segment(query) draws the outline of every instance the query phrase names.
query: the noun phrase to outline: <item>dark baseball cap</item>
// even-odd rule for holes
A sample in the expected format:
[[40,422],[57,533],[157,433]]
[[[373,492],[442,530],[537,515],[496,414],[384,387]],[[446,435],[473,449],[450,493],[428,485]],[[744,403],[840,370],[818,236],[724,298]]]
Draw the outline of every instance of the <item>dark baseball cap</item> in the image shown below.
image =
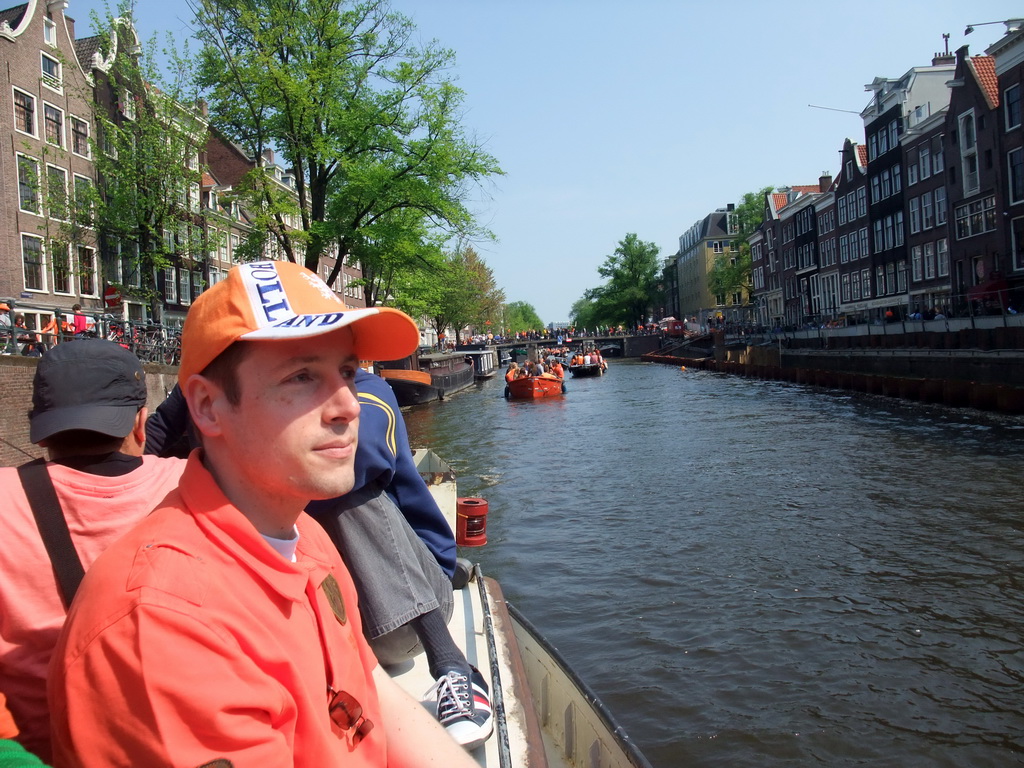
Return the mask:
[[72,430],[87,430],[114,437],[125,437],[130,433],[137,413],[148,401],[144,370],[138,358],[131,352],[108,340],[84,338],[67,341],[46,352],[39,361],[33,384],[33,408],[29,415],[31,442],[37,443],[57,433]]

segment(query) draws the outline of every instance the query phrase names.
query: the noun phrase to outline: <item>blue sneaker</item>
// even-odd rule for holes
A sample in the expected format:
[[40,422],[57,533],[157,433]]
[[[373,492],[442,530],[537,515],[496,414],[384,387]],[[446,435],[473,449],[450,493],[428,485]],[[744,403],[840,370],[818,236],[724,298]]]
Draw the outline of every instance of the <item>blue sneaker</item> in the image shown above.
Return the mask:
[[426,696],[436,696],[435,716],[456,742],[468,749],[473,749],[486,741],[493,729],[493,718],[488,687],[481,673],[473,666],[469,677],[457,670],[451,670],[437,680]]

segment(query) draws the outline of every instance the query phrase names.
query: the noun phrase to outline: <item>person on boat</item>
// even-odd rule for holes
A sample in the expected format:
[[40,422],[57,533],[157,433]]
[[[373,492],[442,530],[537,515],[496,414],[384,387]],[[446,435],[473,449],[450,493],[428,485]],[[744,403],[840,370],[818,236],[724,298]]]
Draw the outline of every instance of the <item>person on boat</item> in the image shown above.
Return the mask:
[[401,359],[418,345],[418,329],[410,317],[388,307],[349,311],[316,274],[295,263],[266,261],[238,265],[194,302],[183,326],[179,381],[203,447],[191,453],[178,487],[149,515],[101,555],[87,572],[54,653],[49,690],[56,764],[88,768],[114,765],[247,766],[402,765],[475,766],[475,762],[420,705],[381,669],[363,636],[356,590],[339,553],[323,528],[302,511],[311,500],[341,496],[353,488],[359,406],[354,382],[359,359]]
[[564,368],[561,362],[557,360],[555,360],[551,367],[551,372],[556,378],[560,379],[564,379]]
[[[143,367],[135,355],[110,341],[88,338],[56,347],[41,357],[33,378],[32,409],[28,416],[30,440],[47,451],[50,461],[0,469],[0,487],[4,487],[4,536],[0,551],[0,685],[20,730],[19,742],[47,761],[50,757],[50,714],[47,702],[48,666],[82,569],[88,570],[99,554],[148,514],[160,499],[175,488],[186,463],[180,460],[164,461],[144,455],[147,392]],[[70,536],[70,550],[50,557],[48,539],[41,531],[47,519]],[[57,507],[49,507],[40,500],[55,492]],[[38,523],[34,507],[45,517]]]
[[379,662],[392,667],[424,652],[434,681],[435,716],[458,743],[470,750],[490,736],[493,724],[488,685],[455,643],[447,627],[454,605],[452,581],[456,568],[456,545],[451,528],[416,468],[400,408],[391,387],[383,378],[359,369],[355,381],[361,408],[353,490],[338,499],[312,502],[306,509],[328,532],[354,577],[365,635]]
[[519,371],[519,368],[516,362],[512,361],[509,365],[507,370],[505,374],[505,378],[506,382],[510,382],[516,378]]
[[[359,368],[355,378],[360,410],[353,490],[340,498],[311,502],[305,510],[325,528],[340,551],[357,589],[365,637],[381,665],[394,666],[424,651],[435,684],[435,713],[442,724],[461,745],[471,749],[488,738],[493,726],[488,685],[455,644],[446,626],[453,609],[452,579],[456,566],[456,545],[450,527],[413,462],[403,417],[391,386],[380,377]],[[194,432],[180,387],[176,386],[147,422],[147,451],[162,455],[177,451],[184,436],[186,449]]]

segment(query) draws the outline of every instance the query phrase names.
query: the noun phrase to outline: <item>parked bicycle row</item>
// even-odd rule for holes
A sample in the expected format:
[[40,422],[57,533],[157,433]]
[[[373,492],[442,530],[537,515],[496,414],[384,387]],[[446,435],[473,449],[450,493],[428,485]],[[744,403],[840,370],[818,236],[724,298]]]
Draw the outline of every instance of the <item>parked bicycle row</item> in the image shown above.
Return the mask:
[[53,309],[50,321],[38,328],[28,327],[24,313],[11,306],[12,302],[0,302],[0,349],[1,353],[38,357],[57,344],[80,338],[104,338],[115,342],[135,353],[141,361],[174,365],[180,363],[180,328],[143,321],[135,321],[108,314],[88,314],[80,311],[77,304],[70,313],[58,308]]

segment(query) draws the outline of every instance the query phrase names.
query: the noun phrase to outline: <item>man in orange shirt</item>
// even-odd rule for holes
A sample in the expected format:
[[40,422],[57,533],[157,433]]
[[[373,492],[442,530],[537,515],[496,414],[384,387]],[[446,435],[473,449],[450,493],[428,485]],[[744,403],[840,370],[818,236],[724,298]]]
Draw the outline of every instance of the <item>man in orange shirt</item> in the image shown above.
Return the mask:
[[352,488],[359,410],[354,381],[359,359],[400,359],[418,346],[418,327],[404,313],[388,308],[348,310],[315,274],[290,262],[259,262],[238,266],[196,300],[183,327],[179,382],[203,446],[192,453],[178,488],[153,513],[100,557],[86,574],[53,659],[50,692],[56,766],[160,765],[313,766],[475,766],[475,762],[414,699],[405,694],[379,667],[362,634],[354,585],[327,533],[302,510],[312,500],[338,497]]
[[[48,452],[50,461],[0,469],[0,487],[4,500],[4,532],[0,549],[0,686],[20,730],[18,740],[29,750],[48,760],[50,749],[50,728],[46,686],[50,659],[73,594],[67,594],[54,566],[59,562],[87,570],[99,554],[152,510],[163,497],[176,487],[186,462],[144,457],[147,391],[144,370],[136,355],[107,340],[82,339],[53,349],[40,359],[33,380],[33,408],[29,415],[29,438]],[[53,559],[37,513],[25,488],[37,488],[51,484],[58,503],[52,522],[65,524],[71,547]],[[43,473],[23,480],[24,471]]]

